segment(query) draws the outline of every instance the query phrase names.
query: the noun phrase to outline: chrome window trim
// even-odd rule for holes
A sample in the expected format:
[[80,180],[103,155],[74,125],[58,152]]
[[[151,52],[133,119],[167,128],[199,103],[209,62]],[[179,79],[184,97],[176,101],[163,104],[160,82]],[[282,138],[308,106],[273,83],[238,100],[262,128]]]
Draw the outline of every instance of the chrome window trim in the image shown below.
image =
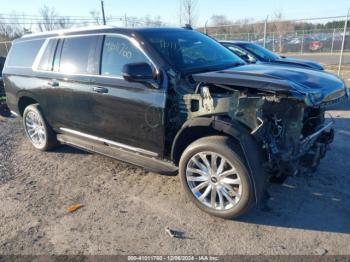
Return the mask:
[[[45,51],[50,40],[49,39],[45,39],[45,40],[40,49],[39,50],[39,51],[35,59],[34,60],[32,67],[32,70],[35,71],[33,70],[39,67],[39,64]],[[43,70],[41,71],[46,71],[44,70]]]
[[61,131],[79,136],[104,143],[132,151],[155,157],[159,156],[158,155],[157,153],[144,149],[131,146],[127,145],[117,142],[102,138],[92,135],[91,135],[78,131],[67,128],[60,128]]
[[123,34],[117,33],[94,33],[92,34],[88,34],[66,35],[62,35],[50,37],[46,38],[46,39],[38,53],[35,59],[33,64],[32,69],[35,72],[40,72],[52,74],[58,74],[64,76],[66,75],[71,76],[82,76],[101,77],[105,77],[115,79],[125,79],[121,76],[112,76],[97,74],[86,74],[64,73],[51,71],[39,70],[38,67],[43,55],[48,43],[51,39],[60,39],[80,37],[94,36],[97,35],[108,36],[106,35],[121,37],[126,39],[146,57],[152,65],[156,71],[157,76],[159,74],[159,70],[157,67],[155,63],[148,55],[144,50],[139,42],[134,38]]

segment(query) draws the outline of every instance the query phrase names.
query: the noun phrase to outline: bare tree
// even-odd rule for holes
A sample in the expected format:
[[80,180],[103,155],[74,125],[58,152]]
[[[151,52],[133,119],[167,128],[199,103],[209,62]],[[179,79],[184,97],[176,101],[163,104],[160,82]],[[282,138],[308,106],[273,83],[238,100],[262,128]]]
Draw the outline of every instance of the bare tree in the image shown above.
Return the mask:
[[220,34],[225,34],[230,31],[229,25],[232,25],[232,21],[228,20],[226,16],[224,15],[213,15],[210,20],[212,25],[215,29],[215,33]]
[[183,18],[184,19],[182,21],[186,24],[191,25],[189,26],[194,26],[196,22],[197,18],[197,0],[181,0],[182,2],[181,7],[182,5],[181,14]]
[[164,25],[164,24],[161,17],[160,16],[156,16],[153,18],[149,16],[151,15],[146,15],[145,17],[140,19],[143,23],[144,26],[149,27],[160,27]]
[[103,22],[101,18],[100,12],[95,9],[93,10],[91,10],[90,13],[91,16],[94,21],[94,24],[98,25],[103,24]]
[[282,39],[284,34],[289,31],[294,30],[294,25],[289,21],[284,21],[283,19],[283,15],[282,11],[278,11],[274,13],[275,18],[274,21],[272,25],[273,27],[273,31],[277,32],[279,39],[278,51],[281,53],[283,52],[283,44]]
[[222,26],[231,24],[232,22],[228,20],[226,16],[224,15],[214,15],[211,17],[211,21],[214,27],[215,26]]
[[54,8],[51,8],[45,5],[39,11],[41,18],[39,22],[38,23],[38,27],[40,31],[52,31],[52,30],[68,28],[72,26],[72,24],[69,18],[70,17],[59,17],[58,14]]
[[31,31],[31,25],[30,23],[27,24],[24,19],[21,18],[25,16],[18,15],[20,14],[12,13],[13,17],[9,20],[1,16],[0,17],[0,41],[8,41],[22,36],[22,35]]

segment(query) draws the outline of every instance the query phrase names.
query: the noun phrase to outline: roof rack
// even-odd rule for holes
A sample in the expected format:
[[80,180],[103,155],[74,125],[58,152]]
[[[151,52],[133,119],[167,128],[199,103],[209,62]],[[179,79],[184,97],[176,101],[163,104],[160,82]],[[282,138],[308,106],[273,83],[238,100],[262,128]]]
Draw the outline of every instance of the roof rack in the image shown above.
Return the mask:
[[22,38],[25,38],[35,36],[56,34],[63,35],[67,33],[82,32],[91,30],[106,29],[118,28],[114,26],[99,25],[101,26],[92,26],[80,27],[68,29],[64,29],[49,31],[42,32],[23,35]]

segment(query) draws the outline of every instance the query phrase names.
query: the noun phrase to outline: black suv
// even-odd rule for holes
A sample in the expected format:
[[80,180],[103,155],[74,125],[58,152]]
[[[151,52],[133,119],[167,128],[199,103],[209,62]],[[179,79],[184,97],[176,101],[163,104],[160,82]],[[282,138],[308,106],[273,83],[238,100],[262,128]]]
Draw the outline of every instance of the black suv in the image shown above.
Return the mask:
[[22,116],[25,132],[36,149],[48,150],[61,143],[67,144],[129,162],[157,172],[173,173],[178,171],[185,191],[190,199],[201,209],[213,215],[226,218],[241,215],[262,198],[267,180],[272,177],[282,179],[287,175],[293,175],[306,169],[316,167],[333,138],[332,122],[325,121],[325,106],[339,101],[348,95],[344,82],[334,75],[319,71],[295,68],[261,65],[249,65],[213,39],[193,30],[161,28],[127,29],[103,27],[93,29],[75,30],[29,35],[15,41],[7,58],[3,74],[8,105],[15,114]]

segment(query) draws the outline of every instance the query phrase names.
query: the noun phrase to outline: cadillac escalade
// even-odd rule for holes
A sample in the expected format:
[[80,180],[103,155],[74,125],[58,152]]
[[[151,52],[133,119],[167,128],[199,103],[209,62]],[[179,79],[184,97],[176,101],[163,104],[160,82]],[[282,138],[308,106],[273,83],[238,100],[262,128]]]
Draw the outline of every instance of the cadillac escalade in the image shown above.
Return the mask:
[[325,117],[326,106],[348,98],[348,90],[343,81],[333,74],[321,71],[264,64],[248,64],[214,40],[201,33],[188,29],[160,28],[124,29],[111,27],[98,27],[27,35],[14,41],[4,67],[3,76],[8,105],[14,114],[22,117],[24,129],[34,147],[45,152],[60,144],[66,144],[128,162],[161,173],[178,173],[187,196],[201,209],[215,216],[226,218],[236,217],[248,211],[251,206],[261,200],[269,179],[283,180],[287,175],[294,175],[317,167],[320,161],[325,155],[334,135],[331,121]]

